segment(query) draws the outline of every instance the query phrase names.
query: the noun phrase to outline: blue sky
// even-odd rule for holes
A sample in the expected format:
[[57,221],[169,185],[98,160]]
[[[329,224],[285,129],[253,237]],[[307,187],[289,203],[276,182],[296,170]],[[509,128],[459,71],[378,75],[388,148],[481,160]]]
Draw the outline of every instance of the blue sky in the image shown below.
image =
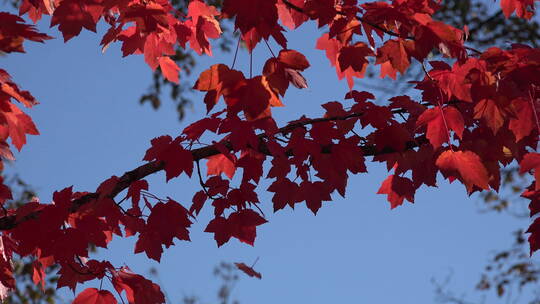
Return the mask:
[[[314,216],[303,204],[294,210],[287,209],[271,214],[271,195],[264,191],[268,184],[261,184],[259,194],[270,223],[260,226],[254,248],[234,240],[218,249],[211,234],[202,232],[211,216],[210,209],[204,210],[191,230],[192,242],[180,242],[165,252],[160,265],[143,256],[133,254],[133,240],[115,240],[108,251],[101,250],[98,256],[119,266],[125,264],[143,275],[153,266],[159,271],[162,288],[176,304],[185,295],[198,295],[208,303],[214,301],[219,283],[211,274],[213,267],[222,261],[251,263],[259,257],[256,267],[264,276],[261,281],[243,276],[233,295],[242,303],[362,303],[433,303],[434,296],[431,278],[444,279],[449,273],[453,274],[450,289],[475,296],[473,290],[490,252],[511,245],[511,231],[527,227],[528,222],[503,215],[478,213],[479,198],[467,196],[463,186],[439,179],[439,188],[422,188],[417,193],[414,205],[408,203],[391,211],[385,196],[374,194],[386,176],[385,166],[370,164],[368,174],[350,177],[346,199],[336,195]],[[192,95],[193,107],[187,111],[186,119],[179,123],[173,103],[165,102],[159,111],[138,104],[138,99],[151,83],[151,73],[142,56],[121,57],[118,44],[112,45],[103,55],[98,44],[105,30],[99,28],[98,35],[86,31],[65,45],[57,29],[48,29],[49,19],[39,22],[39,29],[57,38],[42,44],[25,44],[27,54],[12,54],[0,58],[0,68],[6,69],[21,87],[32,92],[41,103],[29,112],[42,135],[32,137],[7,172],[16,173],[36,189],[42,201],[49,202],[54,191],[73,185],[80,191],[94,191],[98,184],[112,175],[118,175],[139,165],[151,139],[164,134],[176,135],[186,126],[206,114],[201,94]],[[320,105],[328,101],[341,100],[348,89],[345,81],[338,81],[323,52],[315,49],[315,41],[321,34],[312,23],[293,33],[286,33],[290,47],[305,54],[313,65],[304,73],[310,88],[303,90],[291,89],[283,101],[287,107],[273,111],[280,124],[301,116],[320,117],[323,112]],[[166,183],[163,173],[148,178],[151,192],[163,197],[169,196],[189,207],[194,192],[199,190],[198,183],[185,177]],[[232,54],[219,54],[200,58],[194,75],[216,62],[232,63]],[[270,55],[264,44],[254,50],[254,74],[260,73],[263,63]],[[249,56],[241,51],[235,67],[248,73]],[[364,90],[369,80],[359,80],[353,89]]]

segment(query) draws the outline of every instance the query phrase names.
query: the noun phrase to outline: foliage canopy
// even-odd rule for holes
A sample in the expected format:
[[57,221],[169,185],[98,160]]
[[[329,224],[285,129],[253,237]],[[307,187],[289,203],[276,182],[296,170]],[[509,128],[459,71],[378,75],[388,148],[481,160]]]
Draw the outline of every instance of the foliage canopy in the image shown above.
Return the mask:
[[[57,288],[68,287],[74,290],[77,285],[92,280],[110,280],[119,296],[123,293],[129,303],[163,303],[165,299],[158,285],[125,267],[116,267],[109,262],[91,259],[90,247],[106,248],[113,237],[136,237],[135,251],[159,262],[164,249],[173,245],[175,239],[189,241],[189,228],[203,207],[214,209],[214,217],[205,228],[220,246],[234,238],[251,245],[255,243],[257,227],[266,223],[257,192],[266,190],[273,193],[272,204],[275,211],[304,202],[314,214],[336,193],[345,197],[348,175],[366,173],[366,161],[384,162],[391,173],[377,191],[386,195],[392,209],[414,199],[415,192],[422,186],[436,186],[436,177],[439,172],[448,180],[461,182],[468,193],[500,188],[501,169],[514,162],[519,163],[521,174],[532,174],[535,180],[522,195],[530,201],[531,217],[540,212],[540,154],[536,152],[540,130],[538,115],[540,92],[540,49],[517,42],[505,48],[490,45],[481,51],[468,45],[469,27],[458,28],[433,18],[441,4],[428,0],[400,0],[359,3],[354,0],[227,0],[216,6],[207,1],[192,0],[181,11],[166,0],[23,0],[19,12],[36,22],[44,15],[51,15],[51,26],[58,26],[66,42],[78,36],[83,29],[94,31],[101,19],[110,26],[100,42],[104,50],[112,43],[120,43],[123,55],[143,54],[147,64],[170,82],[179,84],[181,69],[173,58],[177,48],[190,49],[199,55],[212,55],[212,46],[222,38],[222,23],[231,20],[240,41],[251,52],[256,47],[269,47],[267,40],[272,39],[283,48],[268,59],[259,75],[250,68],[249,75],[223,63],[214,64],[199,75],[193,89],[203,92],[207,115],[174,136],[165,135],[153,139],[143,159],[147,163],[119,176],[113,176],[101,183],[94,192],[75,192],[72,187],[54,192],[52,203],[45,204],[34,198],[19,207],[5,208],[0,220],[0,280],[2,297],[15,285],[11,260],[14,255],[33,258],[33,282],[43,286],[48,268],[59,267]],[[314,22],[327,31],[313,43],[325,53],[339,80],[345,79],[349,87],[342,102],[334,101],[323,104],[324,115],[319,118],[302,117],[279,127],[272,116],[272,108],[285,106],[284,98],[291,85],[301,90],[309,85],[302,72],[310,67],[309,58],[287,47],[286,28],[292,32],[306,22]],[[5,70],[0,70],[0,156],[13,161],[12,146],[19,150],[26,144],[26,135],[38,135],[38,129],[20,106],[30,108],[38,103],[29,92],[21,90]],[[355,79],[364,77],[369,66],[378,66],[381,76],[396,80],[414,64],[422,68],[424,75],[412,83],[421,94],[421,101],[405,95],[390,97],[387,103],[374,103],[376,97],[370,92],[353,90]],[[50,38],[16,15],[0,12],[0,52],[24,52],[23,41],[44,42]],[[146,177],[163,170],[167,181],[178,178],[197,178],[202,189],[194,194],[192,202],[185,206],[170,198],[162,200],[151,193]],[[534,16],[534,0],[502,0],[500,4],[505,17],[516,16],[526,21]],[[118,303],[111,291],[88,287],[77,295],[74,303]],[[535,219],[529,228],[531,253],[540,248],[540,220]],[[10,187],[0,183],[0,203],[13,199]],[[247,274],[260,278],[261,274],[244,264],[237,264]],[[263,178],[272,181],[269,189],[257,189]],[[201,145],[212,139],[212,145]],[[200,171],[206,165],[206,176]]]

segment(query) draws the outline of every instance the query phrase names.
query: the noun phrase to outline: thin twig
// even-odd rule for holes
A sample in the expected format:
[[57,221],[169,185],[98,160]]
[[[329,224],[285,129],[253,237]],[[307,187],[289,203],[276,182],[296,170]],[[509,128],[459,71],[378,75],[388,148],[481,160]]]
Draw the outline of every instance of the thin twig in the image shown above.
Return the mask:
[[196,163],[197,170],[199,181],[200,184],[204,192],[207,196],[209,198],[213,200],[219,199],[219,197],[214,197],[211,195],[210,195],[204,182],[202,178],[202,176],[200,168],[199,160],[197,160]]
[[276,57],[274,53],[268,43],[266,39],[263,39],[270,52],[275,59]]
[[233,61],[231,67],[231,69],[233,69],[235,65],[236,61],[239,48],[241,37],[242,36],[239,36],[234,55]]

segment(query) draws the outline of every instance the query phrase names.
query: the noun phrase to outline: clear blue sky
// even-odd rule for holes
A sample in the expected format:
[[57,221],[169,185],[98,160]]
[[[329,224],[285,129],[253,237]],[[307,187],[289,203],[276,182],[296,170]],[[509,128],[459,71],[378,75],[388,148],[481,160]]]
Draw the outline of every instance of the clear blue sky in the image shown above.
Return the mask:
[[[271,195],[265,192],[267,184],[260,185],[260,197],[270,222],[258,228],[258,236],[254,248],[234,240],[218,249],[211,234],[202,232],[211,215],[207,208],[191,229],[192,242],[179,242],[165,253],[160,264],[133,253],[133,240],[115,240],[108,251],[100,250],[99,256],[113,261],[115,265],[127,264],[136,272],[146,275],[152,266],[159,270],[162,289],[178,304],[183,295],[198,295],[207,303],[214,301],[219,282],[211,274],[213,267],[222,261],[251,263],[260,256],[256,268],[264,275],[261,281],[242,276],[233,296],[245,304],[302,303],[321,304],[334,303],[361,303],[404,304],[433,303],[432,277],[442,279],[453,272],[450,289],[472,295],[488,256],[493,250],[507,247],[512,241],[510,233],[518,228],[526,228],[529,223],[503,215],[478,213],[478,197],[468,197],[463,186],[439,180],[439,188],[422,188],[417,192],[416,201],[391,211],[384,195],[375,194],[386,173],[385,166],[370,164],[368,174],[351,177],[346,199],[336,196],[314,216],[304,205],[271,214]],[[138,104],[138,98],[151,83],[150,70],[141,56],[120,57],[119,44],[112,45],[103,55],[98,44],[105,30],[99,28],[98,35],[86,31],[65,45],[57,29],[47,29],[48,18],[40,22],[40,29],[57,38],[44,44],[26,43],[27,54],[12,54],[0,58],[0,67],[6,69],[20,86],[31,91],[41,104],[29,111],[42,135],[31,137],[8,171],[19,175],[36,189],[42,201],[49,202],[53,191],[72,185],[79,191],[93,191],[99,183],[112,175],[118,175],[139,165],[151,138],[165,134],[176,135],[187,125],[205,115],[202,94],[193,96],[194,106],[187,111],[186,119],[179,124],[173,103],[165,102],[159,112]],[[284,100],[286,107],[273,112],[280,123],[306,115],[313,117],[322,116],[322,103],[341,99],[348,90],[345,81],[338,81],[323,52],[314,49],[315,40],[320,34],[312,23],[293,33],[288,33],[289,47],[304,52],[313,66],[304,73],[311,87],[306,90],[291,89]],[[150,190],[161,197],[169,196],[189,207],[194,192],[199,190],[197,182],[183,178],[166,183],[162,173],[150,178]],[[212,58],[199,58],[196,73],[216,62],[232,63],[232,54],[217,54]],[[254,74],[260,72],[269,52],[263,44],[254,51]],[[237,64],[247,75],[249,60],[245,52],[240,52]],[[354,89],[362,90],[367,80],[359,80]]]

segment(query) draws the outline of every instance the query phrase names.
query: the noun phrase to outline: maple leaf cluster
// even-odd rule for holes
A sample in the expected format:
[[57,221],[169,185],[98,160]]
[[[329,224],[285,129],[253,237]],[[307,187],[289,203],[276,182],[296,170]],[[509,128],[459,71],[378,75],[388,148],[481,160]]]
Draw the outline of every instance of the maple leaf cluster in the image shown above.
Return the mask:
[[[30,108],[39,103],[28,91],[22,90],[13,81],[7,71],[0,68],[0,171],[4,168],[3,160],[15,160],[8,141],[8,137],[13,145],[20,151],[26,143],[26,135],[38,135],[39,133],[30,116],[23,112],[17,104],[22,104],[25,108]],[[23,44],[25,40],[41,42],[52,38],[47,35],[38,32],[33,25],[26,24],[21,17],[5,12],[0,12],[0,53],[25,52]],[[11,191],[4,183],[0,177],[0,204],[4,204],[7,200],[12,199]]]
[[[43,286],[46,267],[59,264],[58,288],[67,287],[74,291],[79,283],[108,279],[120,297],[124,295],[129,303],[165,303],[159,286],[124,266],[120,267],[90,258],[89,246],[106,248],[115,236],[136,238],[134,253],[142,253],[159,262],[164,250],[178,241],[190,241],[189,228],[204,207],[213,209],[213,217],[205,228],[221,247],[233,238],[254,246],[258,227],[268,222],[260,206],[258,191],[272,192],[271,203],[274,211],[303,204],[315,214],[337,194],[345,197],[349,175],[367,172],[367,161],[386,163],[389,173],[377,192],[386,195],[392,209],[414,199],[421,186],[437,186],[438,173],[451,182],[460,181],[468,193],[500,188],[500,170],[512,162],[519,162],[521,173],[531,173],[535,180],[523,194],[530,202],[531,217],[540,212],[540,156],[538,152],[540,91],[540,50],[516,43],[505,49],[494,46],[481,52],[466,45],[466,31],[432,19],[439,6],[432,0],[400,0],[359,3],[354,0],[224,0],[221,10],[200,0],[190,1],[186,12],[176,11],[168,0],[23,0],[19,14],[27,14],[36,23],[43,14],[51,16],[51,26],[58,26],[66,42],[75,37],[84,29],[94,31],[101,19],[110,26],[100,42],[104,50],[113,42],[121,42],[123,55],[141,54],[152,69],[160,69],[166,79],[178,83],[180,69],[170,57],[176,46],[191,48],[199,54],[212,55],[211,40],[220,38],[222,20],[231,19],[250,53],[261,42],[273,39],[283,48],[266,61],[260,75],[251,76],[222,63],[214,64],[200,74],[193,88],[204,93],[207,115],[174,136],[165,135],[153,139],[143,158],[145,164],[122,175],[109,178],[93,192],[76,192],[70,187],[54,193],[52,203],[42,203],[35,199],[17,209],[6,210],[0,220],[0,281],[4,289],[15,287],[10,261],[14,255],[35,258],[33,281]],[[302,90],[309,85],[301,73],[310,67],[309,60],[299,51],[287,48],[286,30],[294,30],[307,22],[315,22],[326,31],[313,44],[325,53],[339,80],[345,78],[349,87],[342,102],[332,101],[322,105],[324,115],[319,118],[302,117],[279,128],[272,115],[272,108],[285,106],[284,98],[291,85]],[[30,93],[20,90],[5,70],[0,70],[0,154],[3,159],[13,159],[7,139],[19,150],[26,143],[26,134],[39,134],[30,117],[19,109],[17,102],[29,108],[37,103]],[[368,65],[380,66],[380,76],[395,79],[413,64],[422,65],[425,76],[413,82],[421,97],[397,96],[379,102],[371,92],[353,90],[355,79],[363,78]],[[24,40],[42,42],[50,37],[37,31],[18,16],[0,12],[0,52],[22,52]],[[185,176],[199,182],[201,191],[195,192],[191,203],[185,206],[171,198],[160,198],[151,193],[145,177],[163,170],[167,181]],[[502,10],[507,17],[515,12],[518,17],[529,19],[534,15],[534,0],[501,0]],[[111,291],[88,287],[76,296],[74,303],[118,303]],[[540,218],[529,227],[531,253],[540,248]],[[236,266],[250,276],[261,278],[261,274],[242,262]],[[11,198],[10,188],[0,183],[0,204]],[[270,181],[268,189],[258,189],[262,180]]]

